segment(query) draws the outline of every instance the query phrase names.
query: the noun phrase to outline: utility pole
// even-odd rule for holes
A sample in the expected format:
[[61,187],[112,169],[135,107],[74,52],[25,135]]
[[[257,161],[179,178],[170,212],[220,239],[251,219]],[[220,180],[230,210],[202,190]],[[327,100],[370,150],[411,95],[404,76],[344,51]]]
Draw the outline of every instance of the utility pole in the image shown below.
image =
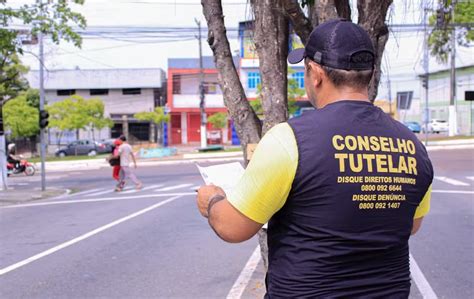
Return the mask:
[[207,132],[206,128],[207,120],[207,116],[205,110],[205,97],[204,82],[203,59],[202,52],[201,29],[201,22],[196,19],[195,20],[198,27],[199,35],[198,33],[199,51],[199,56],[200,76],[199,75],[200,80],[199,86],[200,102],[201,126],[200,130],[201,140],[201,148],[207,148]]
[[[39,66],[40,100],[40,111],[44,110],[45,95],[44,84],[44,52],[43,35],[41,25],[40,23],[40,30],[38,31],[39,49]],[[41,168],[41,190],[45,191],[46,187],[45,170],[45,129],[40,129],[40,146]],[[38,0],[40,6],[40,10],[42,14],[44,8],[43,5],[42,0]]]
[[454,16],[455,18],[455,10],[456,0],[452,0],[450,9],[451,17],[452,30],[451,35],[451,62],[450,85],[450,94],[449,117],[449,136],[453,136],[457,135],[457,127],[456,94],[456,83],[455,64],[456,42],[456,30]]
[[4,99],[0,99],[0,190],[7,190],[8,187],[7,182],[7,176],[6,157],[7,157],[5,140],[4,127],[4,123],[2,111],[3,109]]
[[429,89],[429,57],[428,36],[429,38],[428,31],[428,19],[427,21],[428,8],[424,8],[424,54],[423,58],[424,78],[422,78],[422,82],[424,82],[423,87],[424,87],[425,109],[423,118],[424,128],[425,142],[425,146],[428,146],[428,133],[429,111],[428,101]]

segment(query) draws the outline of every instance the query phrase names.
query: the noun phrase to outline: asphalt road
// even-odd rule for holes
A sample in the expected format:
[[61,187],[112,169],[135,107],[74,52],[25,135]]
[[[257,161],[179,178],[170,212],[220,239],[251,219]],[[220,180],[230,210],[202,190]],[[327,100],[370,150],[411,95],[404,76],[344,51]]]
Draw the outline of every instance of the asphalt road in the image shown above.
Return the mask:
[[[62,198],[0,208],[0,293],[1,298],[192,298],[225,298],[241,273],[257,244],[255,239],[238,245],[225,243],[217,238],[196,210],[194,188],[203,182],[193,164],[140,167],[136,172],[146,188],[136,193],[132,188],[120,194],[114,192],[110,169],[52,173],[48,175],[48,184],[71,189],[76,193]],[[414,278],[411,298],[419,298],[433,294],[440,298],[474,298],[474,161],[472,150],[443,150],[430,153],[435,169],[436,178],[433,187],[432,208],[420,231],[410,242],[412,255],[423,275]],[[261,287],[263,276],[257,269],[244,294],[244,298],[251,296],[256,283]],[[38,177],[30,178],[19,177],[11,180],[12,184],[39,184]]]

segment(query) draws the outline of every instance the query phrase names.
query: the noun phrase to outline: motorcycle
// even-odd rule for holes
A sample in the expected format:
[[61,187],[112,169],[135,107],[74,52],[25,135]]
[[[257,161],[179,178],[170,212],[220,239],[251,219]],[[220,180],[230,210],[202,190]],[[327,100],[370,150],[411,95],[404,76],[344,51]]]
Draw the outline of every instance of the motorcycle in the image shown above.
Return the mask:
[[12,163],[7,162],[7,175],[9,176],[13,174],[18,174],[23,173],[27,176],[32,176],[35,174],[36,170],[33,164],[29,162],[26,160],[20,160],[20,161],[17,166],[17,167]]

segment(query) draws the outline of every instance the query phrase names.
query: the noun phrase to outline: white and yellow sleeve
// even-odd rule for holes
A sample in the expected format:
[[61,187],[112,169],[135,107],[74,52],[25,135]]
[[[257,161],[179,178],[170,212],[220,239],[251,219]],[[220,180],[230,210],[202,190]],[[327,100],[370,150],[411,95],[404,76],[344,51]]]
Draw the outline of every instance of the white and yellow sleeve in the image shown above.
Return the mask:
[[227,196],[230,203],[239,211],[249,218],[259,223],[264,224],[279,210],[283,207],[289,194],[295,176],[298,163],[298,152],[296,140],[292,128],[286,123],[282,123],[274,127],[261,139],[243,176],[240,180],[236,188]]

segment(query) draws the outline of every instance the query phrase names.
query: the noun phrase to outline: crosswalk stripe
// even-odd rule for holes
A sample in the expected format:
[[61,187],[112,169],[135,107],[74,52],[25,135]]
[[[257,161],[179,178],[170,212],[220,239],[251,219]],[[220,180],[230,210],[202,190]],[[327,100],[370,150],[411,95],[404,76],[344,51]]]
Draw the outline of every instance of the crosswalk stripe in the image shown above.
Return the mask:
[[71,194],[71,196],[84,195],[96,192],[104,189],[98,188],[95,189],[89,190],[81,192]]
[[125,194],[136,193],[136,192],[148,190],[161,187],[162,186],[164,185],[162,184],[158,184],[154,185],[146,186],[139,190],[133,189],[122,192],[121,193],[121,194]]
[[114,192],[114,189],[112,188],[109,189],[104,191],[89,194],[85,195],[88,196],[88,197],[101,195],[109,193]]
[[458,186],[470,186],[470,184],[454,179],[446,177],[440,176],[435,176],[435,180],[436,179],[443,182],[453,185]]
[[467,176],[466,178],[470,180],[474,181],[474,176]]
[[154,190],[158,192],[174,190],[187,187],[191,186],[193,184],[179,184],[181,185],[170,186],[172,187],[167,187],[159,189]]

